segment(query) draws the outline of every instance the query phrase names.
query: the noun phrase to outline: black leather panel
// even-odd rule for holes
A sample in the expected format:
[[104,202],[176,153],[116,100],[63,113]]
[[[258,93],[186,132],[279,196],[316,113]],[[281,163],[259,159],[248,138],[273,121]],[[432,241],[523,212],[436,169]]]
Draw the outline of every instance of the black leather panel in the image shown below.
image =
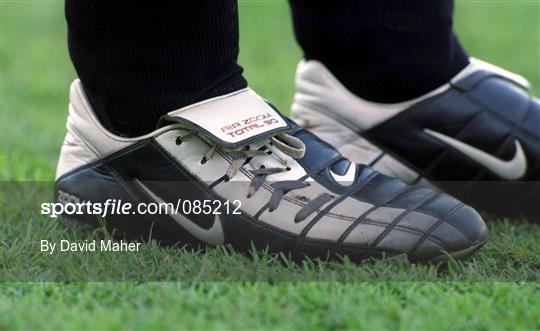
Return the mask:
[[[488,72],[483,73],[465,78],[447,91],[417,104],[385,122],[363,133],[365,137],[416,170],[431,181],[436,182],[440,187],[479,208],[490,211],[505,209],[509,215],[522,214],[540,220],[539,198],[533,199],[528,194],[540,184],[540,104],[538,99],[531,98],[519,88],[507,80]],[[487,191],[485,181],[506,182],[496,174],[440,139],[426,132],[425,129],[432,130],[467,144],[504,161],[510,161],[516,154],[516,140],[522,145],[527,161],[527,173],[519,180],[529,182],[523,186],[491,185]],[[489,194],[490,199],[484,199],[481,194]],[[451,183],[460,180],[459,184]]]
[[537,98],[536,101],[532,100],[528,103],[527,107],[527,111],[522,123],[522,128],[525,135],[540,136],[540,103]]

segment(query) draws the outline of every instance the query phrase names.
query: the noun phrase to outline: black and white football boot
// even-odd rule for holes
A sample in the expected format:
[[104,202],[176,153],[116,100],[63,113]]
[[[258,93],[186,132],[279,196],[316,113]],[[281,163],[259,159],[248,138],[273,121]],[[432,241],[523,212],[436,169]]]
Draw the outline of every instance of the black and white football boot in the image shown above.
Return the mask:
[[[474,209],[439,191],[417,185],[409,186],[398,180],[381,174],[366,166],[353,164],[332,147],[283,116],[249,88],[194,104],[171,112],[163,116],[157,130],[139,138],[125,138],[114,135],[100,124],[85,96],[81,83],[76,80],[71,87],[66,139],[62,147],[56,177],[56,196],[59,203],[79,202],[105,205],[112,200],[137,206],[144,204],[170,204],[170,212],[151,215],[141,212],[109,213],[103,218],[107,226],[121,234],[145,238],[153,237],[161,242],[194,245],[215,245],[228,244],[245,253],[254,247],[288,254],[296,260],[306,257],[327,259],[346,255],[355,262],[373,256],[406,254],[411,261],[439,261],[451,256],[458,258],[471,254],[487,240],[487,229],[482,219]],[[64,218],[94,226],[98,226],[98,217],[89,212],[83,215],[71,214]],[[197,202],[209,201],[212,208],[196,208]]]
[[303,61],[298,65],[296,77],[296,93],[292,107],[292,118],[298,123],[332,145],[353,162],[368,164],[381,173],[397,177],[408,183],[432,184],[481,210],[500,216],[524,216],[534,222],[540,222],[540,101],[528,95],[524,90],[529,88],[528,82],[522,77],[482,61],[471,58],[470,64],[447,84],[415,100],[393,104],[383,104],[367,101],[348,91],[320,61]]

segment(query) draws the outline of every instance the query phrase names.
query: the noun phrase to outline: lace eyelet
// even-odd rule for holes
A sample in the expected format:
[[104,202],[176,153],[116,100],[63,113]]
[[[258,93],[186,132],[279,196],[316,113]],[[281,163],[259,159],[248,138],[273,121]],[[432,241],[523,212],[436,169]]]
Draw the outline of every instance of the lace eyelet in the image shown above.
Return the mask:
[[249,151],[250,149],[250,145],[246,145],[244,148],[245,151]]
[[175,145],[181,145],[183,143],[181,135],[180,137],[179,135],[176,139],[175,143],[177,144]]
[[271,213],[276,209],[269,208],[268,211],[270,213]]
[[230,181],[230,178],[226,175],[225,174],[223,181],[226,183]]
[[207,159],[206,157],[203,157],[200,162],[200,164],[204,165],[205,164],[206,164],[208,160]]
[[291,171],[291,167],[286,167],[286,171]]

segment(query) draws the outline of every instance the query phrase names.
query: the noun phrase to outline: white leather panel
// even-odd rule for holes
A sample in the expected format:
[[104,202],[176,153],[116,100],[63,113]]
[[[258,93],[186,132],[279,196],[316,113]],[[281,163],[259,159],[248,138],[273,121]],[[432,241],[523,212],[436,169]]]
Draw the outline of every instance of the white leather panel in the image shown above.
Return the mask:
[[350,219],[355,219],[373,207],[373,205],[353,198],[347,197],[337,205],[333,207],[330,213],[342,216],[352,218]]
[[297,107],[301,105],[309,109],[325,113],[329,116],[337,119],[345,125],[347,125],[357,132],[367,130],[383,122],[422,100],[442,92],[448,89],[450,85],[446,84],[425,95],[405,102],[390,104],[384,104],[367,101],[355,95],[339,82],[333,75],[321,62],[314,60],[307,61],[303,60],[298,65],[296,75],[296,92],[292,109],[293,113],[297,112]]
[[97,153],[92,149],[79,137],[74,134],[72,130],[67,131],[61,150],[59,160],[57,166],[55,178],[57,179],[64,174],[79,167],[80,167],[97,159],[98,157]]
[[245,180],[239,181],[241,180],[236,181],[222,182],[214,187],[214,191],[221,196],[231,201],[238,200],[241,202],[241,209],[250,216],[254,216],[259,210],[267,204],[271,196],[271,192],[262,187],[249,199],[246,197],[249,191],[250,181],[246,177]]
[[350,221],[324,216],[311,228],[307,235],[308,238],[325,239],[334,241],[338,239],[352,223],[352,221]]
[[364,245],[368,245],[374,242],[379,235],[385,230],[385,227],[376,225],[367,224],[359,223],[344,240],[344,243]]
[[[299,234],[308,223],[309,225],[309,220],[307,219],[301,222],[297,223],[294,222],[294,218],[297,213],[301,208],[301,206],[291,202],[284,200],[282,200],[279,207],[271,213],[268,209],[263,212],[259,218],[260,220],[273,226],[281,229],[295,234]],[[313,217],[315,216],[311,216],[310,219]]]

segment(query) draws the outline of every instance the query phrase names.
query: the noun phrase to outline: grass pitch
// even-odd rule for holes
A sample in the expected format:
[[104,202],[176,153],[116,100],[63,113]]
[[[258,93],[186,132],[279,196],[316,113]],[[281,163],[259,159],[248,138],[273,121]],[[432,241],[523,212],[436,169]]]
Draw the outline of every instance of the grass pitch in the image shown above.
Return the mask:
[[[2,274],[0,301],[0,329],[156,329],[160,328],[327,329],[484,329],[540,329],[539,277],[540,273],[540,231],[538,227],[521,221],[488,219],[491,236],[486,246],[471,259],[441,268],[413,265],[396,258],[370,261],[358,266],[348,263],[310,263],[291,265],[259,252],[253,260],[221,248],[199,253],[157,246],[153,243],[144,244],[138,253],[92,253],[47,255],[39,251],[39,240],[102,238],[106,235],[97,231],[91,234],[62,228],[55,220],[41,216],[34,200],[51,193],[37,183],[15,184],[7,181],[49,181],[53,179],[56,160],[64,132],[68,86],[75,75],[68,58],[65,42],[66,36],[62,1],[1,1],[1,5],[0,160],[2,185],[0,255]],[[540,1],[461,1],[457,0],[456,30],[470,54],[527,76],[534,87],[533,93],[540,96]],[[240,1],[241,39],[240,61],[253,88],[286,112],[292,98],[294,69],[301,53],[294,40],[286,1]],[[98,282],[65,282],[90,278]]]

